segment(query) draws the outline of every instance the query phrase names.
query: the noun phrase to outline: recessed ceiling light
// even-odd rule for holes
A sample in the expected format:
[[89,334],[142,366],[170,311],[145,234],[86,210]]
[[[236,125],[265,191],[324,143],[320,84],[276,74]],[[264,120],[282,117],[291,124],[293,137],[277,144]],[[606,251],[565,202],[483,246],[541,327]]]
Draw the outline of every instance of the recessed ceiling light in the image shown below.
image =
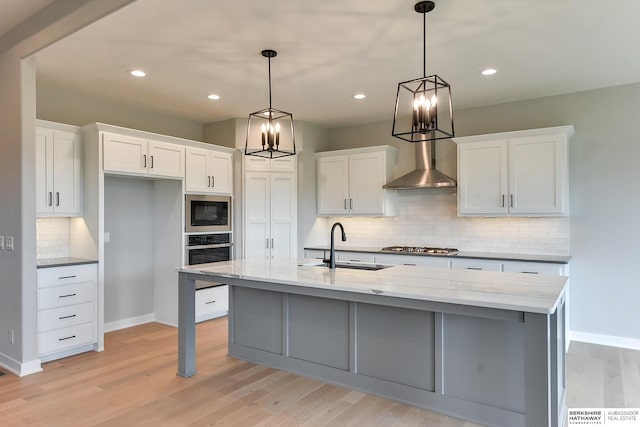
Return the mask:
[[135,77],[144,77],[148,74],[142,70],[139,69],[129,70],[129,74]]
[[220,98],[220,96],[216,94],[212,94],[208,95],[208,98],[212,100],[219,100]]
[[367,98],[366,97],[366,95],[361,93],[358,93],[353,96],[354,98],[359,100]]
[[497,73],[497,70],[493,68],[489,68],[482,70],[480,73],[484,76],[488,76],[493,75]]

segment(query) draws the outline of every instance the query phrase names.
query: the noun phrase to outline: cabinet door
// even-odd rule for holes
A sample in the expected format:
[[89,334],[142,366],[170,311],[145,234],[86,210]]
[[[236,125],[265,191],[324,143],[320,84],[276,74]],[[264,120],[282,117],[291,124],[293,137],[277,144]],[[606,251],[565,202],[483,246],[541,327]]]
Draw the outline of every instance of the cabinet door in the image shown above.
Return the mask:
[[384,190],[382,187],[385,183],[385,164],[384,153],[376,152],[378,153],[370,153],[354,154],[349,156],[348,180],[349,184],[349,198],[348,205],[350,213],[356,215],[384,215]]
[[270,173],[252,172],[245,175],[244,208],[245,225],[244,236],[244,258],[263,259],[267,259],[270,242],[269,224],[270,182]]
[[554,135],[544,135],[510,140],[509,149],[509,200],[510,212],[514,214],[562,214],[565,210],[563,203],[563,194],[565,182],[565,166],[566,145],[562,136]]
[[185,147],[179,145],[168,143],[153,141],[148,141],[148,150],[149,158],[147,163],[149,175],[181,178],[184,177],[185,153]]
[[232,194],[232,157],[230,154],[214,152],[210,152],[210,163],[211,165],[210,174],[212,178],[211,191],[217,193],[228,194]]
[[317,199],[317,211],[319,215],[343,215],[348,213],[348,200],[349,196],[348,187],[348,156],[337,156],[333,157],[323,157],[318,159],[317,167],[318,181],[317,186],[318,190]]
[[499,215],[508,213],[507,186],[508,182],[507,163],[507,151],[508,147],[507,140],[490,141],[458,145],[458,211],[460,215],[475,214]]
[[82,177],[81,170],[82,166],[81,151],[81,145],[77,135],[74,133],[54,130],[53,151],[53,187],[54,191],[53,198],[53,206],[54,212],[58,215],[76,216],[81,214],[82,210],[82,188],[81,181]]
[[131,174],[146,175],[148,159],[147,156],[147,140],[128,136],[105,133],[103,135],[103,168],[105,172],[119,172]]
[[270,219],[271,237],[270,241],[271,253],[272,258],[289,258],[296,257],[296,237],[297,233],[296,226],[297,211],[296,192],[296,175],[292,173],[272,173],[270,181],[271,186],[270,195]]
[[53,129],[37,128],[36,131],[36,214],[43,215],[51,214],[53,210]]
[[186,147],[186,154],[185,187],[187,192],[211,192],[211,177],[209,173],[210,167],[210,158],[208,150]]

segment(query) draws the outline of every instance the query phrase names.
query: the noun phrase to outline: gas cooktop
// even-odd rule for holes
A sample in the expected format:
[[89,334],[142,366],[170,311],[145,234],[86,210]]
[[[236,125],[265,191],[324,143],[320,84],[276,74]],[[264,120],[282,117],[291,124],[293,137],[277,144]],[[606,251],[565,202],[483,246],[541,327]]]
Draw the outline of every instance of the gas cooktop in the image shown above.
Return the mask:
[[451,255],[459,253],[457,249],[449,248],[424,247],[406,246],[390,246],[388,247],[384,247],[381,249],[383,252],[404,253],[413,253],[435,255]]

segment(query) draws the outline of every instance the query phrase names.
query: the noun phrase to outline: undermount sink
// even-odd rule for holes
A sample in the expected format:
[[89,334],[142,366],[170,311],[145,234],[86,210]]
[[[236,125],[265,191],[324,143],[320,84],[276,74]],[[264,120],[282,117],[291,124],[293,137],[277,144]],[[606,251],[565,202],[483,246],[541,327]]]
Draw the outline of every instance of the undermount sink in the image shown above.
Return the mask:
[[[360,270],[375,271],[385,269],[391,267],[391,265],[376,264],[354,263],[336,263],[336,268],[340,268]],[[328,267],[328,263],[315,263],[311,264],[306,264],[311,266],[320,267]]]

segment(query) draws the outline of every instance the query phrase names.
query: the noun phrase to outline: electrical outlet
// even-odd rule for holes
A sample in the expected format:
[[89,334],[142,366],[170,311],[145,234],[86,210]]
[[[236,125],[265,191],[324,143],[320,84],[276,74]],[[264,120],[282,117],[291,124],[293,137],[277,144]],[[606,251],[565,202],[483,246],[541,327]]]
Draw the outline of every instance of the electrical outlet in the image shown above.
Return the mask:
[[9,339],[11,344],[14,344],[15,337],[14,336],[14,331],[15,330],[11,329],[9,331]]
[[5,249],[9,251],[13,251],[14,249],[14,237],[6,237],[5,242]]
[[0,236],[0,250],[4,250],[5,246],[5,238],[4,236]]

